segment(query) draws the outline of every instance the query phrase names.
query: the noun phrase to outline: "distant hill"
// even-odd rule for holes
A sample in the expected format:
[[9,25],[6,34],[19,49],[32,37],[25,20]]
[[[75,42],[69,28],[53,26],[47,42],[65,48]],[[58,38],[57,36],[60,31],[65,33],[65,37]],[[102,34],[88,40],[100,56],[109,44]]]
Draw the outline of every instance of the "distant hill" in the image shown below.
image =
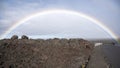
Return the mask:
[[88,40],[94,43],[98,43],[99,42],[105,44],[112,45],[119,44],[120,42],[119,38],[117,41],[114,39],[91,39],[93,40]]

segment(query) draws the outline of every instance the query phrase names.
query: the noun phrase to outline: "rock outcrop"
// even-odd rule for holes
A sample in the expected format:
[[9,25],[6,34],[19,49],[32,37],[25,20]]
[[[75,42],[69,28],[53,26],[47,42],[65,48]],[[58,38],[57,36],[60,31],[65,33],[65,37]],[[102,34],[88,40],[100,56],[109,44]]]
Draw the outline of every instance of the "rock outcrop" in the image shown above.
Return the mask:
[[[25,36],[22,36],[22,39],[19,39],[18,38],[18,36],[13,36],[12,40],[13,39],[18,39],[18,40],[15,40],[14,42],[10,39],[0,40],[0,68],[85,68],[86,64],[89,60],[89,58],[94,47],[94,45],[88,41],[81,39],[49,39],[45,40],[41,39],[37,40],[29,39],[31,40],[23,40],[29,38]],[[7,43],[7,44],[4,43],[8,42]]]
[[17,35],[13,35],[11,38],[11,40],[19,39],[18,38],[18,36]]
[[29,39],[26,35],[22,35],[21,39]]

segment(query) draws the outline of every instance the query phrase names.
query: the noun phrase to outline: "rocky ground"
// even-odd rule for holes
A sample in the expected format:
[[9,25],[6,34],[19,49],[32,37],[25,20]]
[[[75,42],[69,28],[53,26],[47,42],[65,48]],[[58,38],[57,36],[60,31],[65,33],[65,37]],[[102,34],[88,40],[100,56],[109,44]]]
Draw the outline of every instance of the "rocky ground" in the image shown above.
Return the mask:
[[[82,39],[60,39],[56,38],[52,39],[29,39],[27,36],[23,35],[19,40],[17,35],[15,35],[10,39],[6,39],[0,40],[0,68],[120,68],[120,64],[119,66],[120,60],[120,48],[119,44],[113,43],[113,41],[106,41],[108,42],[102,41],[96,42],[90,41],[92,42]],[[100,44],[96,46],[93,44],[97,43]]]
[[17,37],[14,38],[8,39],[6,39],[0,40],[0,68],[86,68],[86,67],[89,62],[92,52],[94,45],[88,41],[81,39],[56,39],[58,38],[53,39],[49,39],[45,40],[41,39],[28,39],[27,37],[23,37],[23,39],[17,39]]

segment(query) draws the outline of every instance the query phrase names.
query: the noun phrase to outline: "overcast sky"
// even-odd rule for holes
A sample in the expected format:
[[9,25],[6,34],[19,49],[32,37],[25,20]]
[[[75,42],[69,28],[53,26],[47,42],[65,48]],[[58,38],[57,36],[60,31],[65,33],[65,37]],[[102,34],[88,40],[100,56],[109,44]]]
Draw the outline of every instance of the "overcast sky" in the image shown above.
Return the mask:
[[[120,26],[120,0],[0,0],[0,35],[4,33],[7,29],[17,21],[23,18],[24,17],[36,12],[38,12],[42,10],[51,9],[62,9],[75,11],[84,13],[85,14],[94,17],[105,24],[109,29],[110,29],[116,34],[120,37],[120,30],[119,32]],[[12,34],[17,31],[20,32],[27,32],[24,34],[27,34],[28,29],[30,29],[30,26],[25,24],[21,28],[17,28],[12,32],[10,33]],[[45,28],[46,26],[46,30],[41,30],[39,31],[43,34],[40,35],[46,34],[49,34],[49,30],[48,33],[46,32],[48,28],[47,28],[48,26],[43,23],[42,24],[41,26],[45,26],[42,28]],[[59,33],[60,36],[61,34],[61,32],[60,32],[56,32],[61,30],[60,29],[56,30],[53,29],[55,28],[51,28],[51,30],[54,36],[57,33]],[[66,17],[67,18],[66,20],[60,19],[64,21],[59,21],[60,22],[66,22],[66,23],[67,25],[68,23],[76,27],[76,25],[74,25],[68,21],[68,22],[65,21],[67,21],[68,18]],[[28,24],[30,24],[36,21],[36,25],[38,21],[38,19],[34,19],[30,21],[28,22],[32,22]],[[37,29],[37,27],[36,29],[33,25],[32,29],[34,27],[34,29],[31,34],[37,33],[33,31]],[[26,27],[26,26],[29,27],[22,31],[21,31],[22,29]],[[45,22],[45,20],[43,21],[42,17],[39,21]],[[72,30],[75,31],[77,29],[79,30],[80,28],[76,28]],[[79,25],[79,26],[84,27],[82,26],[87,27],[85,23],[83,26]],[[87,21],[81,19],[80,21],[85,22]],[[75,20],[73,21],[78,20],[76,17],[74,18]],[[58,19],[57,21],[53,21],[55,22],[58,22],[59,18],[55,18]],[[96,27],[92,28],[90,29],[93,29],[98,28]],[[66,31],[68,30],[65,28],[63,29]],[[75,23],[78,24],[78,22]],[[72,29],[69,29],[68,31],[70,30]],[[29,34],[30,32],[30,31],[28,32]],[[51,23],[54,24],[56,23]],[[90,22],[89,20],[88,22]],[[74,35],[73,33],[72,35]],[[101,37],[100,35],[99,37]],[[104,35],[104,32],[103,33]]]

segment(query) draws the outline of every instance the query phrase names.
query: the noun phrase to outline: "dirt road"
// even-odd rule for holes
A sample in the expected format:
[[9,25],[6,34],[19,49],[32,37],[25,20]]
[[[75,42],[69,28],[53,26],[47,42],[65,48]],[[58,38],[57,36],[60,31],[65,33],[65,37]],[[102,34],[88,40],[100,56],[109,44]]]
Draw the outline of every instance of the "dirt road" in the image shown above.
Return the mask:
[[120,46],[112,45],[99,45],[101,46],[96,46],[93,51],[93,53],[89,62],[87,68],[120,68]]

